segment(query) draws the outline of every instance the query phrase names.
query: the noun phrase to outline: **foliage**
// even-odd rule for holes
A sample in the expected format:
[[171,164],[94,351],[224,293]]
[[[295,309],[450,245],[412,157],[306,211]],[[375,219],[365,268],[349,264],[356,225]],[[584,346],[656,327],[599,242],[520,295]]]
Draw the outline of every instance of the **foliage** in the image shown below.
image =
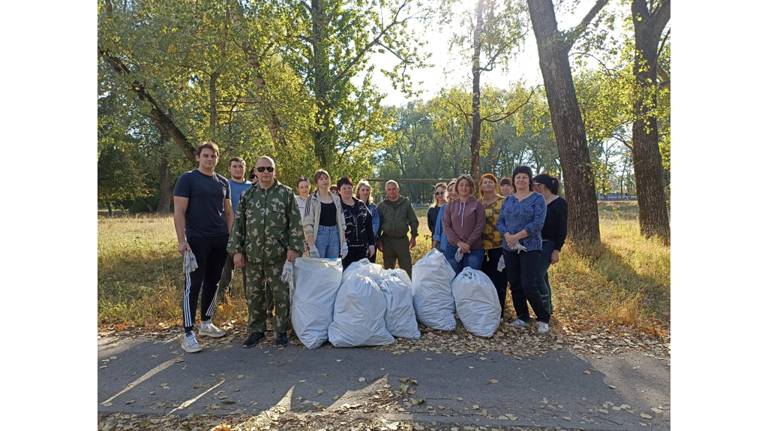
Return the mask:
[[[449,179],[470,170],[472,92],[460,87],[445,88],[431,100],[414,101],[402,107],[381,106],[382,95],[373,84],[374,71],[385,72],[397,88],[412,91],[408,70],[424,65],[423,42],[410,34],[411,23],[437,16],[443,24],[456,27],[453,44],[466,59],[470,59],[472,11],[466,16],[450,15],[457,2],[426,3],[416,0],[372,2],[278,0],[205,2],[160,0],[116,1],[104,0],[99,3],[98,122],[99,204],[153,212],[177,175],[194,167],[188,148],[206,139],[216,139],[222,150],[218,172],[227,175],[227,161],[233,156],[243,156],[250,168],[258,155],[269,154],[278,161],[278,179],[292,186],[299,175],[310,176],[316,167],[328,168],[333,176]],[[633,172],[630,158],[632,110],[632,23],[621,8],[597,16],[598,25],[589,26],[573,48],[575,85],[585,124],[598,192],[633,191]],[[509,90],[482,86],[480,116],[485,119],[478,146],[480,171],[506,176],[519,164],[529,165],[536,171],[562,176],[544,89],[515,83]],[[528,23],[520,23],[515,0],[488,1],[483,50],[484,65],[506,64],[512,57]],[[661,54],[657,113],[664,170],[669,182],[670,115],[669,66],[671,40],[667,39]],[[185,147],[158,124],[154,110],[160,108],[188,141]],[[404,193],[416,200],[431,201],[430,184],[404,185]],[[387,69],[373,60],[383,53],[395,59],[396,67]],[[118,59],[128,73],[118,73],[110,60]],[[317,5],[323,6],[326,21],[318,22]],[[318,30],[324,37],[320,46],[311,39]],[[136,90],[142,87],[155,104]],[[506,117],[513,107],[522,108]]]

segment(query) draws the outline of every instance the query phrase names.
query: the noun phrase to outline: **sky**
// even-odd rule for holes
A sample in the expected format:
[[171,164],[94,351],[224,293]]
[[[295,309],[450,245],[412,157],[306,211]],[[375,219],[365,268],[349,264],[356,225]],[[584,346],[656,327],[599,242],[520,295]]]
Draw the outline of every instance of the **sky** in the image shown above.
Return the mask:
[[[433,66],[410,70],[415,89],[422,92],[416,99],[427,100],[437,95],[441,89],[460,84],[471,89],[471,66],[468,58],[463,58],[456,48],[449,50],[449,41],[458,24],[443,27],[435,23],[415,23],[412,27],[414,34],[427,41],[425,50],[432,55],[428,61]],[[520,53],[510,61],[505,71],[500,65],[490,72],[483,72],[481,76],[481,85],[492,85],[498,88],[509,89],[519,80],[527,85],[535,85],[543,83],[538,63],[538,55],[533,30],[530,29]],[[404,93],[393,88],[388,78],[377,72],[374,78],[375,85],[386,95],[383,101],[385,105],[403,106],[409,100]],[[561,10],[556,11],[559,29],[567,29],[578,23],[593,5],[592,1],[582,0],[572,12]],[[381,67],[388,68],[396,64],[396,59],[390,54],[376,54],[373,58],[373,62]],[[455,9],[457,20],[461,13],[471,12],[474,8],[475,0],[465,0]]]

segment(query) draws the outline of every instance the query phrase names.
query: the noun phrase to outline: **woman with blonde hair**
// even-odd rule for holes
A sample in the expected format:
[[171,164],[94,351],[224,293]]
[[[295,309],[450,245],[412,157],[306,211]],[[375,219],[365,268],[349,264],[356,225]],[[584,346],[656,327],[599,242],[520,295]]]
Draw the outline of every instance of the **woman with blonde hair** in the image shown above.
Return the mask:
[[[448,239],[443,230],[443,225],[442,220],[444,216],[447,205],[443,205],[439,210],[436,218],[435,227],[435,231],[432,240],[433,249],[435,248],[445,255],[447,251]],[[456,193],[455,189],[456,181],[455,179],[449,182],[447,186],[447,193],[446,202],[449,203],[456,198]]]
[[477,270],[481,269],[483,257],[483,252],[481,236],[485,223],[485,212],[479,202],[474,195],[476,191],[475,183],[471,176],[466,174],[458,177],[455,186],[457,197],[448,205],[442,221],[444,231],[448,238],[448,246],[446,252],[446,256],[457,275],[467,266]]
[[427,217],[428,227],[430,231],[432,237],[434,237],[435,232],[436,222],[437,215],[441,207],[443,207],[446,203],[445,195],[447,188],[446,183],[440,182],[434,185],[434,202],[429,208],[427,212]]
[[[380,219],[377,207],[372,198],[372,190],[371,186],[367,180],[362,179],[358,181],[356,188],[356,198],[362,201],[370,212],[372,217],[372,226],[375,243],[379,239],[376,235],[380,227]],[[373,255],[369,256],[369,260],[375,264],[377,251],[374,246],[374,251]]]
[[505,271],[498,271],[499,260],[503,258],[502,248],[503,236],[496,228],[496,223],[500,215],[505,198],[499,192],[498,180],[492,173],[485,173],[480,178],[480,191],[479,196],[480,202],[484,209],[486,219],[482,234],[482,242],[485,256],[482,265],[482,270],[492,281],[496,289],[501,307],[501,317],[503,317],[507,293],[507,277]]

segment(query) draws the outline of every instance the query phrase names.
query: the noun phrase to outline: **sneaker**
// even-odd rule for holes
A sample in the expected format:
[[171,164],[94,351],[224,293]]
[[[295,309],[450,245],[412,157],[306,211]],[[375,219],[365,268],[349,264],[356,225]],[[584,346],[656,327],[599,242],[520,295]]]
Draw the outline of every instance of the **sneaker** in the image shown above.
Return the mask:
[[260,332],[254,332],[249,334],[248,338],[243,342],[243,347],[245,348],[249,348],[253,347],[259,343],[264,337],[264,333]]
[[189,334],[183,334],[181,338],[181,346],[183,350],[189,353],[193,353],[200,352],[202,349],[197,340],[193,332]]
[[202,336],[206,336],[214,338],[218,338],[222,337],[226,335],[226,331],[222,330],[214,325],[211,321],[205,321],[201,323],[199,329],[199,334]]
[[280,346],[284,346],[288,344],[288,341],[287,334],[284,332],[276,334],[276,345]]
[[549,332],[549,327],[548,323],[542,322],[537,322],[536,327],[537,325],[537,332],[540,334],[545,334]]
[[510,323],[510,327],[511,326],[514,328],[523,328],[528,327],[528,323],[520,319],[516,319]]

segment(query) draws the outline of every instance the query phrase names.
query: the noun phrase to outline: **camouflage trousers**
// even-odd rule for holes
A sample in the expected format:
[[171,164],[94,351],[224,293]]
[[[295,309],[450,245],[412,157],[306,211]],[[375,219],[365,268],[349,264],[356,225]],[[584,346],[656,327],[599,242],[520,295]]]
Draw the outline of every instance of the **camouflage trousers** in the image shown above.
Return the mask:
[[275,263],[259,264],[247,263],[246,268],[246,280],[247,284],[246,293],[248,301],[249,323],[249,332],[266,332],[267,307],[270,301],[274,303],[274,329],[276,333],[287,332],[289,324],[289,315],[290,301],[288,284],[280,280],[284,262],[280,261]]

